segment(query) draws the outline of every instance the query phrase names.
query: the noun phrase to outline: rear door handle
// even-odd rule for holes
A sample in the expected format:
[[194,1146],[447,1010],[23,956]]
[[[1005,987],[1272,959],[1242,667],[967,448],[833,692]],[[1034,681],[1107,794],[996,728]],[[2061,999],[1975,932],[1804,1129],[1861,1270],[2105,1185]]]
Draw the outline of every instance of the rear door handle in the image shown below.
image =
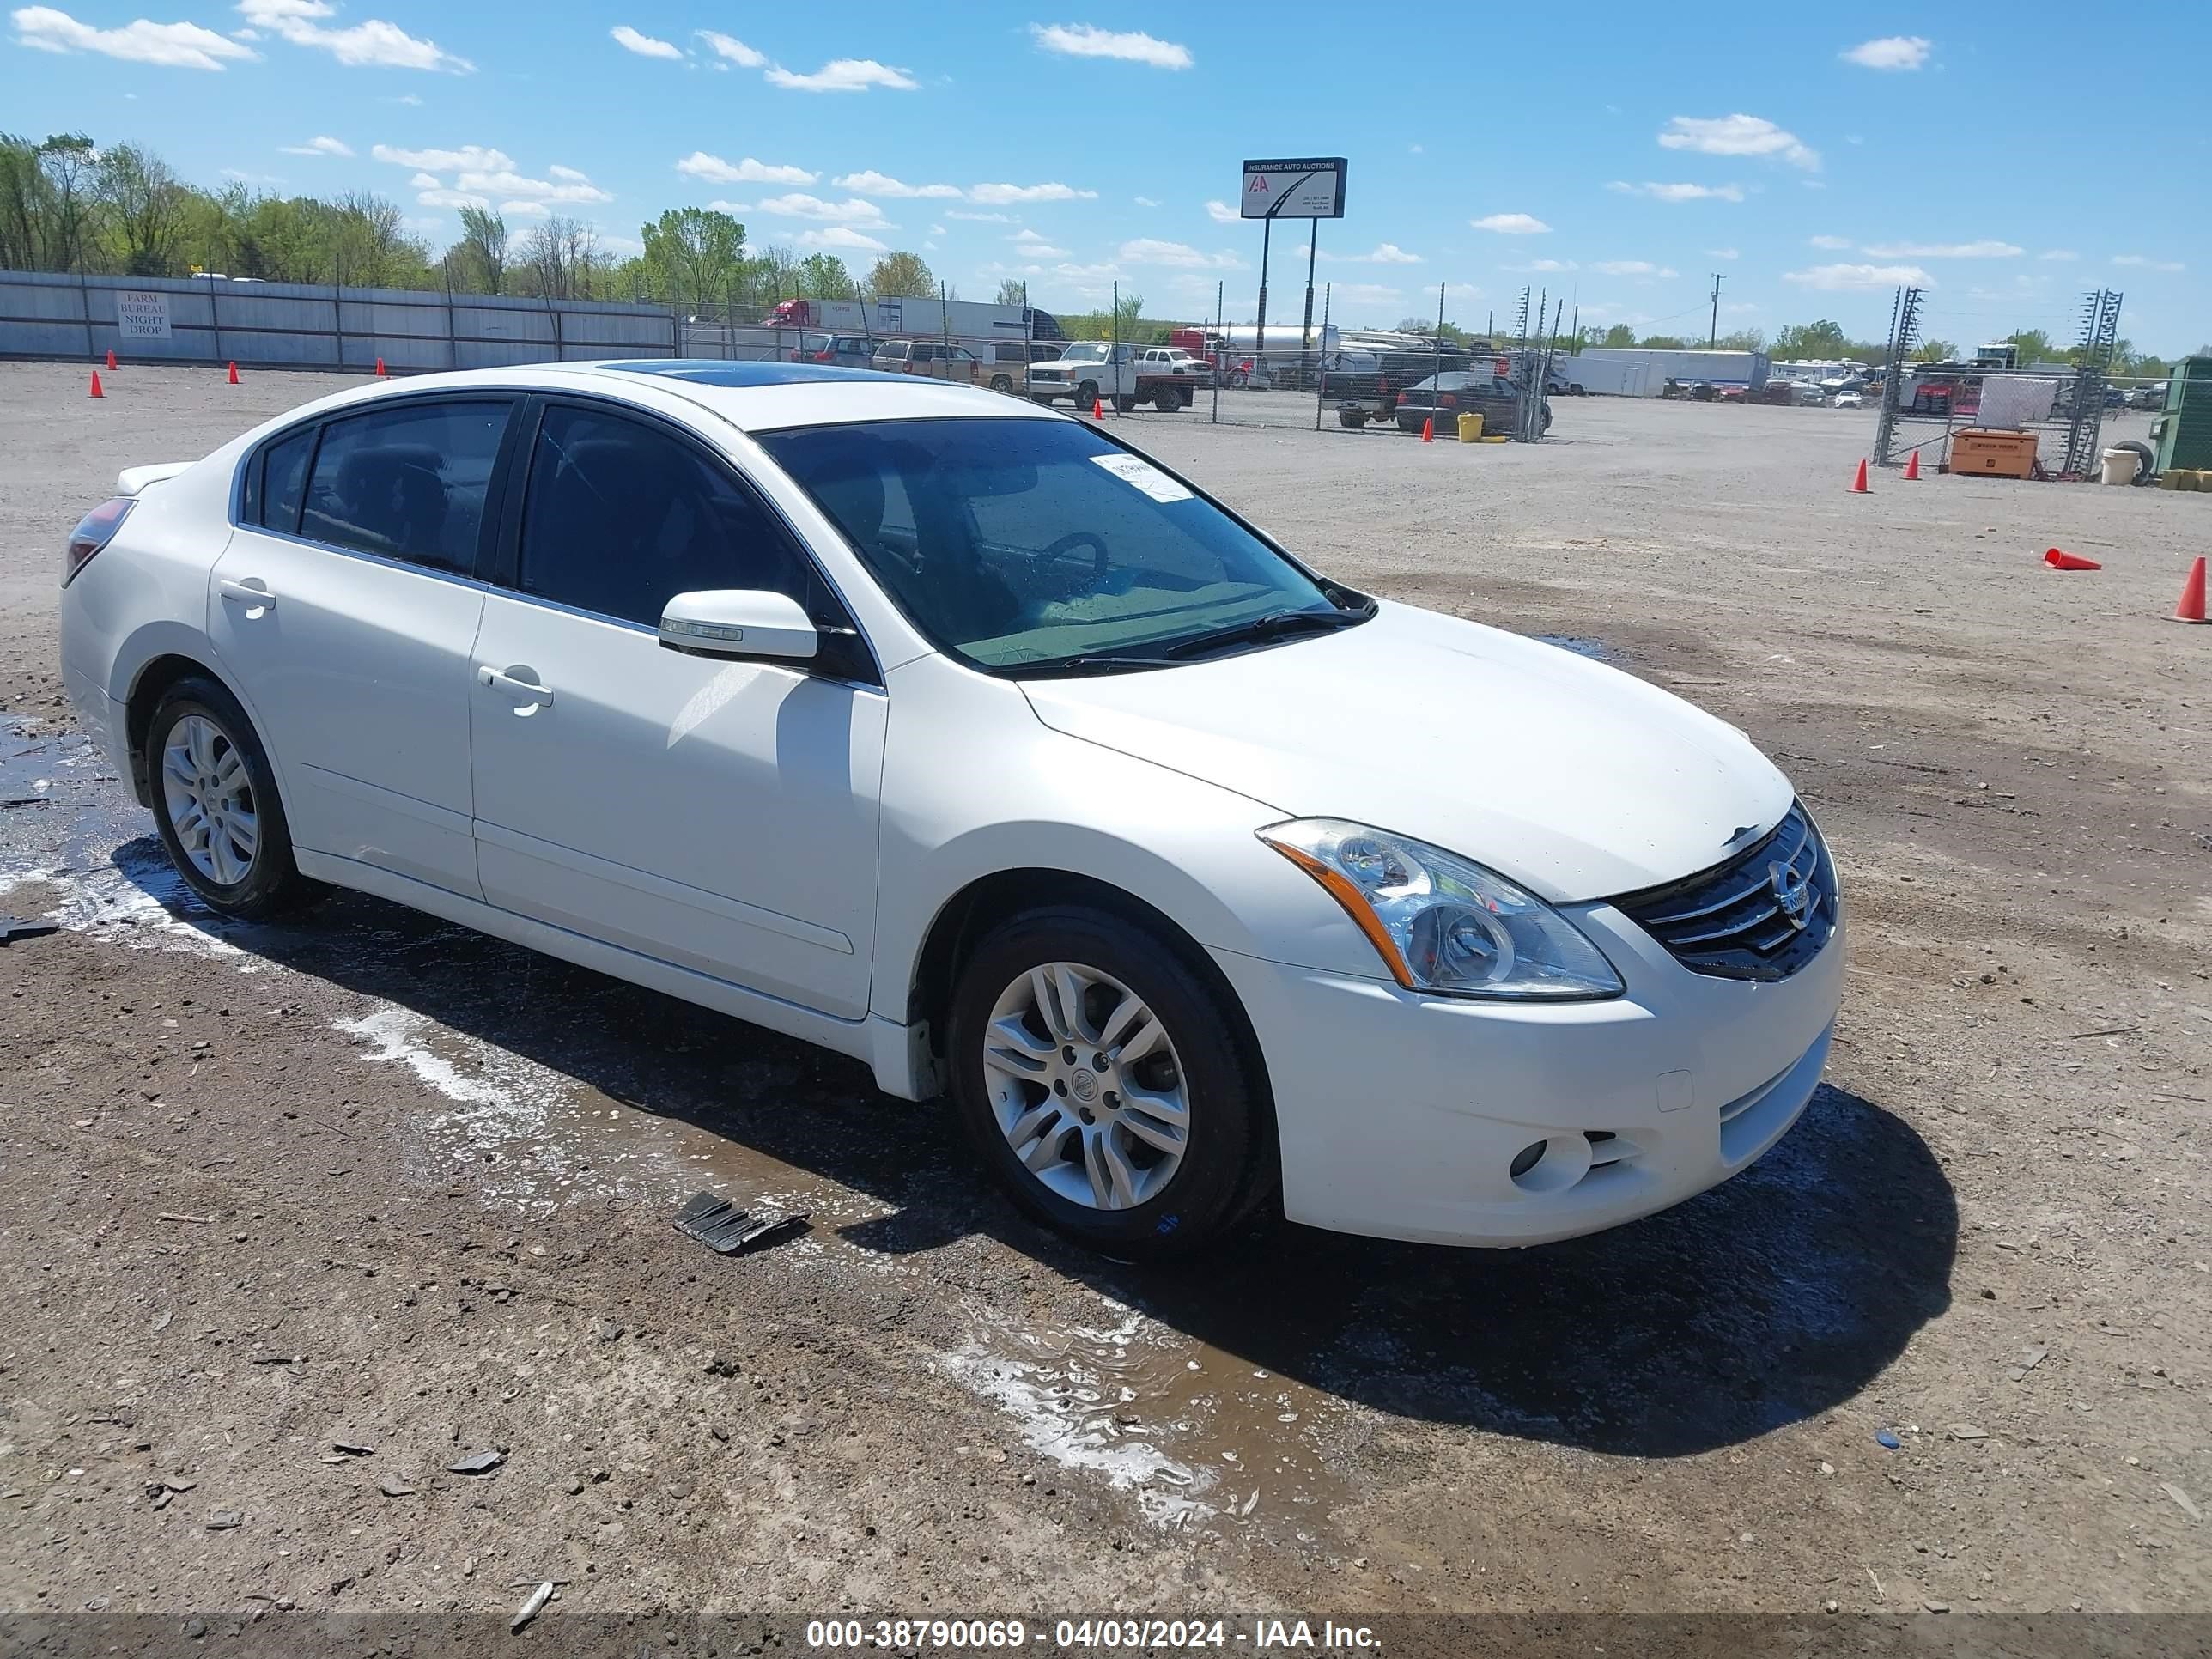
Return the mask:
[[218,591],[222,597],[239,603],[246,607],[249,619],[258,611],[264,613],[273,610],[276,598],[257,579],[240,580],[224,579],[218,581]]
[[551,688],[514,677],[489,665],[480,665],[477,672],[480,683],[535,704],[549,704],[554,700]]

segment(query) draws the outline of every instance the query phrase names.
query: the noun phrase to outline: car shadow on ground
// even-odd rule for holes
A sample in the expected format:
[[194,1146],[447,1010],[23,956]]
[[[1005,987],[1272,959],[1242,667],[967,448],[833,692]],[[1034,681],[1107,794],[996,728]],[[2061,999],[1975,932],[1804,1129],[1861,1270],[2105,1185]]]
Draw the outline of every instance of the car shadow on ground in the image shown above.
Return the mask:
[[[1379,1242],[1265,1221],[1197,1261],[1150,1270],[1103,1262],[1030,1224],[992,1188],[940,1109],[882,1096],[861,1064],[378,900],[339,894],[300,922],[221,931],[240,947],[354,991],[388,1000],[642,1111],[688,1122],[748,1150],[870,1196],[888,1212],[838,1230],[857,1249],[909,1255],[979,1231],[1170,1327],[1260,1367],[1381,1411],[1608,1453],[1673,1457],[1740,1443],[1847,1402],[1898,1357],[1917,1328],[1947,1309],[1959,1220],[1953,1189],[1931,1148],[1901,1117],[1850,1091],[1824,1085],[1796,1128],[1751,1170],[1671,1212],[1594,1237],[1519,1252],[1467,1251]],[[207,921],[177,884],[156,842],[124,847],[115,862],[178,914]],[[553,1121],[549,1138],[580,1131]]]

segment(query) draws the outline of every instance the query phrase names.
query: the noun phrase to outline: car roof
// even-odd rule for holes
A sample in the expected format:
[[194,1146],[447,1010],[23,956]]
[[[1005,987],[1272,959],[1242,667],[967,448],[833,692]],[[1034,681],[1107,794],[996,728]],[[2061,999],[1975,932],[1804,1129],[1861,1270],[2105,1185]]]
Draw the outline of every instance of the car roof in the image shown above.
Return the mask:
[[382,381],[349,390],[319,404],[319,411],[361,406],[386,396],[436,391],[597,392],[654,407],[672,394],[746,432],[869,421],[945,418],[1066,419],[1026,399],[934,379],[820,364],[706,359],[620,359],[443,372]]

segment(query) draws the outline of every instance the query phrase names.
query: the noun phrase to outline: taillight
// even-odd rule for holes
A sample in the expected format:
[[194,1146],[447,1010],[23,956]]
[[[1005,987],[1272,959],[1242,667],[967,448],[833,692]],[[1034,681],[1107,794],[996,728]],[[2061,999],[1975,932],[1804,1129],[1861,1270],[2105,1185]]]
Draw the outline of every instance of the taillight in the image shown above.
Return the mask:
[[1458,406],[1456,395],[1447,392],[1439,395],[1437,400],[1437,407],[1446,409],[1455,409]]
[[112,540],[136,501],[135,497],[115,496],[85,514],[70,533],[65,545],[62,585],[65,587],[94,556]]

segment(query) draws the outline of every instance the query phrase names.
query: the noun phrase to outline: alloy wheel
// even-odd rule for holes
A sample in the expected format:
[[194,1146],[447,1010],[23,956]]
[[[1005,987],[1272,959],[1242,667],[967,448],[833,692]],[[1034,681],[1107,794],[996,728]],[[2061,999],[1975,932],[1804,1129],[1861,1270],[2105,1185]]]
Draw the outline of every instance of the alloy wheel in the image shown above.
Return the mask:
[[236,886],[252,874],[258,843],[259,821],[252,781],[242,750],[212,719],[195,714],[185,715],[169,728],[161,755],[161,776],[165,806],[178,843],[199,874],[221,886]]
[[1041,963],[1007,986],[997,1000],[983,1036],[983,1066],[992,1115],[1018,1160],[1043,1187],[1068,1202],[1102,1212],[1134,1208],[1160,1194],[1173,1178],[1187,1149],[1191,1111],[1182,1067],[1164,1024],[1129,988],[1100,969],[1073,962]]

